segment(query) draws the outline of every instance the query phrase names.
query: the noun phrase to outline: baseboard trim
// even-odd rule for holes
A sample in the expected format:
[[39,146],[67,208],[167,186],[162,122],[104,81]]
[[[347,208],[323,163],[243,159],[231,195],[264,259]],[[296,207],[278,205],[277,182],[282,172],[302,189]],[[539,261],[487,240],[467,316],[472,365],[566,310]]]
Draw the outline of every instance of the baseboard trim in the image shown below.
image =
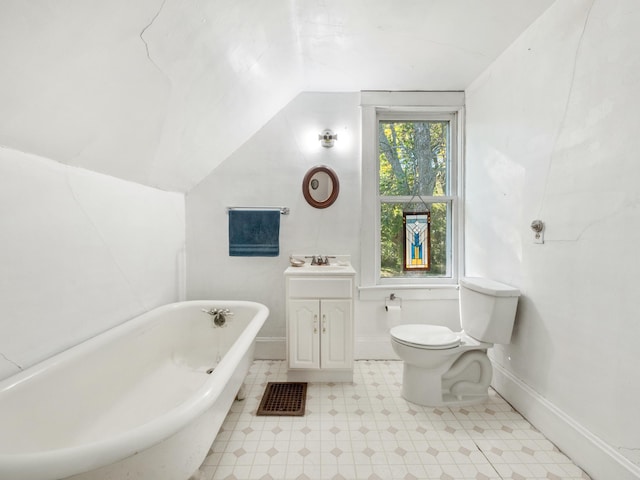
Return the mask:
[[[398,360],[399,358],[395,353],[392,348],[388,337],[364,337],[356,339],[354,347],[354,360]],[[286,337],[257,337],[254,358],[260,360],[286,360]]]
[[286,360],[286,341],[285,337],[257,337],[255,349],[254,358],[258,360]]
[[589,474],[593,480],[640,480],[640,467],[622,455],[611,446],[585,428],[568,415],[501,366],[493,363],[494,373],[492,384],[493,388],[533,425],[579,466]]

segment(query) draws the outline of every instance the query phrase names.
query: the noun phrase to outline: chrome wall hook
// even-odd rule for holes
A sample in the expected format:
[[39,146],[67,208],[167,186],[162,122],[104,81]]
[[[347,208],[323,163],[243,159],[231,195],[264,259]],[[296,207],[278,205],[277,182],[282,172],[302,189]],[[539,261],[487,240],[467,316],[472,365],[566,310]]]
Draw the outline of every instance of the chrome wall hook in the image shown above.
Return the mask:
[[534,242],[536,243],[540,243],[540,244],[544,243],[544,223],[540,220],[535,220],[531,223],[530,227],[535,234],[535,237]]

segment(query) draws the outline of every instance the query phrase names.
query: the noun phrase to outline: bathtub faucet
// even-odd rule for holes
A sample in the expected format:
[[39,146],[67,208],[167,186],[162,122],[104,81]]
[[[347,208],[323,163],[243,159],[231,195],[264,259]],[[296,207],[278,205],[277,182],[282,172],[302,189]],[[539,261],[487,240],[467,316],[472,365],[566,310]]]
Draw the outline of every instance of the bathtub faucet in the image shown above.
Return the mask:
[[213,322],[215,327],[221,327],[225,325],[228,317],[233,316],[233,312],[232,312],[227,308],[212,308],[208,310],[202,309],[203,312],[208,314],[212,316]]

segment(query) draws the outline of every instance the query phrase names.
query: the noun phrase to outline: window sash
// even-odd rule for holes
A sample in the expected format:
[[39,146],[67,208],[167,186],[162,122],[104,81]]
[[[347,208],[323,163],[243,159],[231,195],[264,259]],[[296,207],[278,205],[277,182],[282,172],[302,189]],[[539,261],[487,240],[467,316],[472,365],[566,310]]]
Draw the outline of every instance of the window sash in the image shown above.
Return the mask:
[[[361,92],[362,126],[362,233],[360,277],[361,293],[378,288],[413,288],[456,285],[464,262],[463,229],[463,191],[461,187],[464,183],[463,156],[464,92]],[[380,225],[381,201],[405,202],[407,198],[399,197],[388,198],[379,195],[379,170],[378,129],[380,120],[450,120],[451,133],[450,188],[447,196],[423,197],[427,203],[436,203],[447,202],[447,213],[450,217],[448,222],[450,239],[447,262],[448,268],[447,276],[418,278],[403,277],[381,278],[381,265]]]
[[[452,175],[455,170],[454,161],[455,145],[452,145],[455,141],[457,133],[456,118],[455,114],[449,113],[448,114],[423,112],[417,113],[400,112],[396,114],[388,112],[378,112],[377,117],[378,130],[381,124],[406,123],[439,123],[446,124],[447,131],[446,135],[447,139],[446,148],[446,175],[443,195],[451,195],[452,189]],[[380,167],[380,142],[377,140],[376,145],[378,164],[378,170]],[[378,171],[377,187],[379,192],[380,185],[379,170]]]
[[378,203],[401,203],[405,204],[412,203],[424,203],[428,204],[433,203],[451,203],[457,200],[456,196],[449,195],[435,196],[388,196],[382,196],[378,195]]
[[409,200],[416,204],[416,198],[408,196],[396,197],[380,197],[377,203],[376,240],[376,284],[417,284],[450,283],[457,281],[454,251],[456,247],[455,238],[456,231],[455,218],[456,218],[455,211],[458,198],[451,196],[444,197],[438,196],[422,197],[425,204],[441,204],[446,205],[446,219],[445,261],[446,269],[444,274],[438,275],[430,273],[420,275],[416,275],[409,272],[399,276],[385,277],[381,276],[382,265],[381,228],[380,213],[384,204],[406,204]]
[[[376,130],[384,122],[416,122],[427,121],[448,123],[447,162],[446,195],[380,195],[380,146],[377,134],[376,139],[375,157],[377,205],[376,224],[376,284],[417,284],[450,283],[456,281],[454,262],[456,257],[453,252],[455,245],[454,239],[456,234],[453,224],[456,218],[458,182],[457,175],[458,132],[457,117],[456,113],[428,112],[398,112],[378,111],[376,115]],[[381,234],[382,228],[380,214],[383,204],[446,204],[447,214],[445,249],[445,271],[442,275],[429,272],[416,272],[406,271],[396,276],[388,277],[382,275],[382,241]]]

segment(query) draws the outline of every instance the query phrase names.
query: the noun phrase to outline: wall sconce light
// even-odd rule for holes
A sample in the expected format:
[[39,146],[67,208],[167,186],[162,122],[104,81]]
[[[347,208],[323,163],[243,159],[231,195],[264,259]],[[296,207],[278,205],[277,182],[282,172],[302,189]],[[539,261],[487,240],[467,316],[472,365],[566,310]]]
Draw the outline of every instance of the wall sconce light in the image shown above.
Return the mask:
[[318,135],[318,139],[321,141],[321,145],[326,148],[330,148],[334,146],[335,141],[338,137],[338,135],[333,133],[331,129],[325,129],[322,133]]

